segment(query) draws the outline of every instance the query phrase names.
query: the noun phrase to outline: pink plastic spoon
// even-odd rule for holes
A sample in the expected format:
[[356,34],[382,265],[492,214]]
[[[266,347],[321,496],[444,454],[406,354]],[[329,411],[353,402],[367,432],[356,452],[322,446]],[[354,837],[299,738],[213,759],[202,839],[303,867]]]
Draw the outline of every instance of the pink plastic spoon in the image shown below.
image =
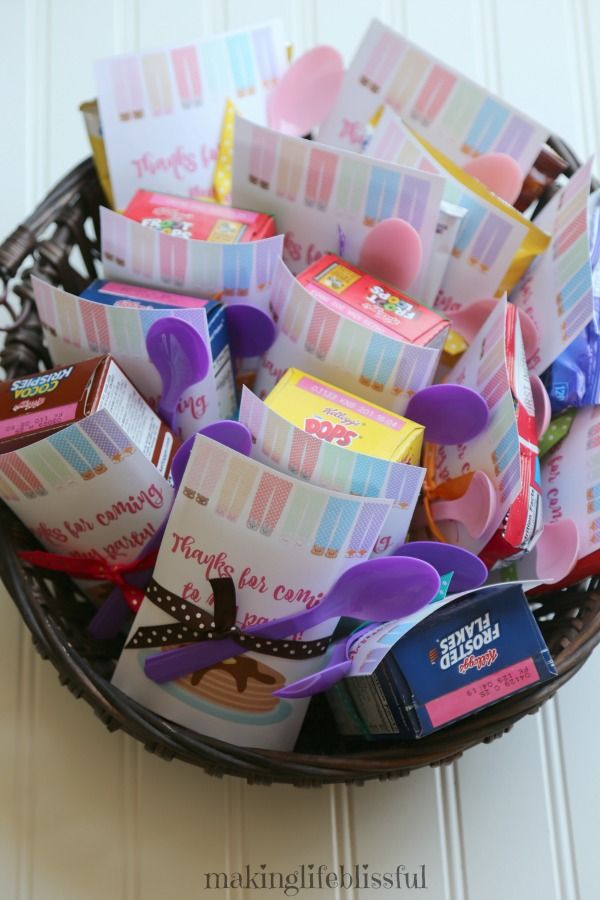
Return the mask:
[[[475,301],[466,308],[457,313],[446,313],[447,317],[451,320],[452,326],[469,344],[473,341],[490,314],[497,304],[498,300],[490,298]],[[529,315],[523,310],[519,308],[518,312],[523,342],[527,359],[531,358],[537,351],[539,347],[539,336],[537,328]]]
[[517,199],[521,191],[524,176],[516,160],[507,154],[499,152],[490,152],[482,155],[470,161],[463,166],[464,171],[476,178],[498,197],[512,205]]
[[306,135],[323,122],[335,104],[342,83],[344,70],[342,57],[336,49],[329,46],[322,45],[313,48],[302,55],[290,66],[270,95],[267,102],[267,119],[269,127],[288,135],[299,136]]
[[420,237],[416,230],[407,221],[397,218],[392,218],[381,221],[373,227],[363,242],[358,265],[372,275],[390,283],[402,290],[407,290],[417,277],[421,266],[422,254],[422,245]]
[[543,383],[537,375],[530,373],[530,381],[535,412],[535,416],[538,439],[546,432],[551,420],[551,404],[549,396]]
[[497,510],[497,499],[494,485],[486,474],[478,471],[473,476],[467,490],[463,496],[455,500],[436,500],[431,505],[431,511],[435,521],[455,521],[462,524],[472,538],[476,539],[482,536],[488,528]]
[[531,552],[518,561],[519,580],[535,579],[548,583],[561,582],[567,576],[578,560],[579,552],[579,532],[576,524],[571,518],[564,518],[554,522],[545,524],[541,535]]

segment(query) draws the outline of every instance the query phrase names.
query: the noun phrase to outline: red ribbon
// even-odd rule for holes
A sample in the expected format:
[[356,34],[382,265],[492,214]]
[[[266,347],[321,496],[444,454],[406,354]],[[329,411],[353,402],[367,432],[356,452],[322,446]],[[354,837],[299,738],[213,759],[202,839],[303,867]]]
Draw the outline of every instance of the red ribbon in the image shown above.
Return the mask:
[[145,594],[144,590],[131,584],[126,580],[125,575],[153,569],[156,561],[158,549],[129,563],[119,564],[112,564],[102,559],[94,559],[66,556],[43,551],[21,551],[17,554],[22,560],[42,569],[50,571],[59,571],[78,579],[84,579],[110,581],[121,590],[124,598],[133,611],[137,611]]

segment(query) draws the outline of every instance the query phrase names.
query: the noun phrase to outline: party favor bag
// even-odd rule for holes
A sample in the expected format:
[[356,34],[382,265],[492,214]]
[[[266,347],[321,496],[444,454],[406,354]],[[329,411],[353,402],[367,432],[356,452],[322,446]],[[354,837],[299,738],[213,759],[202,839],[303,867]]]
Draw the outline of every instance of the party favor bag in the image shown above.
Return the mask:
[[[188,675],[158,685],[144,674],[144,660],[166,647],[211,641],[236,626],[243,628],[315,607],[342,572],[362,557],[348,551],[355,546],[369,555],[391,507],[391,500],[350,497],[287,477],[199,435],[195,442],[165,533],[151,585],[135,619],[112,682],[131,697],[161,715],[204,734],[238,745],[288,750],[293,747],[306,710],[308,700],[279,700],[272,691],[319,669],[335,621],[328,622],[283,641],[270,641],[206,669],[199,655],[197,669]],[[209,579],[232,578],[236,608],[221,603]]]
[[287,269],[284,264],[279,264],[272,293],[271,311],[277,326],[275,341],[262,358],[258,371],[255,386],[257,394],[264,399],[289,367],[297,368],[401,415],[413,393],[433,381],[441,350],[410,344],[381,331],[372,330],[328,307],[304,288]]

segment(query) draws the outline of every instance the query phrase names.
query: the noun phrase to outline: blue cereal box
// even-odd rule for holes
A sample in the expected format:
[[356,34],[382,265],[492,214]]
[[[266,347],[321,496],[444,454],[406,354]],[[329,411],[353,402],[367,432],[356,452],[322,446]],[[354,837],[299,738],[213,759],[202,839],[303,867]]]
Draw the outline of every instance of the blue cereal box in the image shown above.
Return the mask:
[[556,675],[556,668],[521,587],[517,585],[484,588],[451,602],[416,626],[396,643],[371,675],[350,677],[328,694],[341,733],[349,736],[360,735],[374,739],[422,737],[514,694],[548,680]]
[[213,370],[220,418],[229,418],[234,414],[236,406],[235,387],[225,312],[224,306],[218,301],[172,293],[130,284],[97,279],[80,294],[81,298],[117,308],[136,309],[201,309],[205,311],[213,365]]

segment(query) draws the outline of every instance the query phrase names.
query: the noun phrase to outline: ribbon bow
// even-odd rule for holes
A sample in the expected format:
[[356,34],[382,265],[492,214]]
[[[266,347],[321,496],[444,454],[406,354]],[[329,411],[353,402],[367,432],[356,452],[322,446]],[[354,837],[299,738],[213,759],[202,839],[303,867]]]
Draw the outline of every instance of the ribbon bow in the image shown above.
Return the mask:
[[77,579],[109,581],[121,590],[124,598],[133,611],[137,611],[145,595],[144,590],[129,583],[126,579],[126,575],[153,569],[156,561],[158,549],[127,563],[114,564],[100,558],[93,559],[61,555],[44,551],[21,551],[17,554],[22,560],[47,571],[59,571]]
[[146,590],[146,598],[176,621],[161,625],[139,626],[124,649],[147,649],[171,647],[192,643],[228,639],[232,641],[240,648],[239,653],[255,650],[263,654],[293,659],[304,659],[324,654],[331,642],[331,636],[312,640],[274,639],[246,633],[235,624],[236,614],[235,585],[231,578],[209,579],[213,590],[214,604],[212,611],[206,610],[168,590],[152,578]]

